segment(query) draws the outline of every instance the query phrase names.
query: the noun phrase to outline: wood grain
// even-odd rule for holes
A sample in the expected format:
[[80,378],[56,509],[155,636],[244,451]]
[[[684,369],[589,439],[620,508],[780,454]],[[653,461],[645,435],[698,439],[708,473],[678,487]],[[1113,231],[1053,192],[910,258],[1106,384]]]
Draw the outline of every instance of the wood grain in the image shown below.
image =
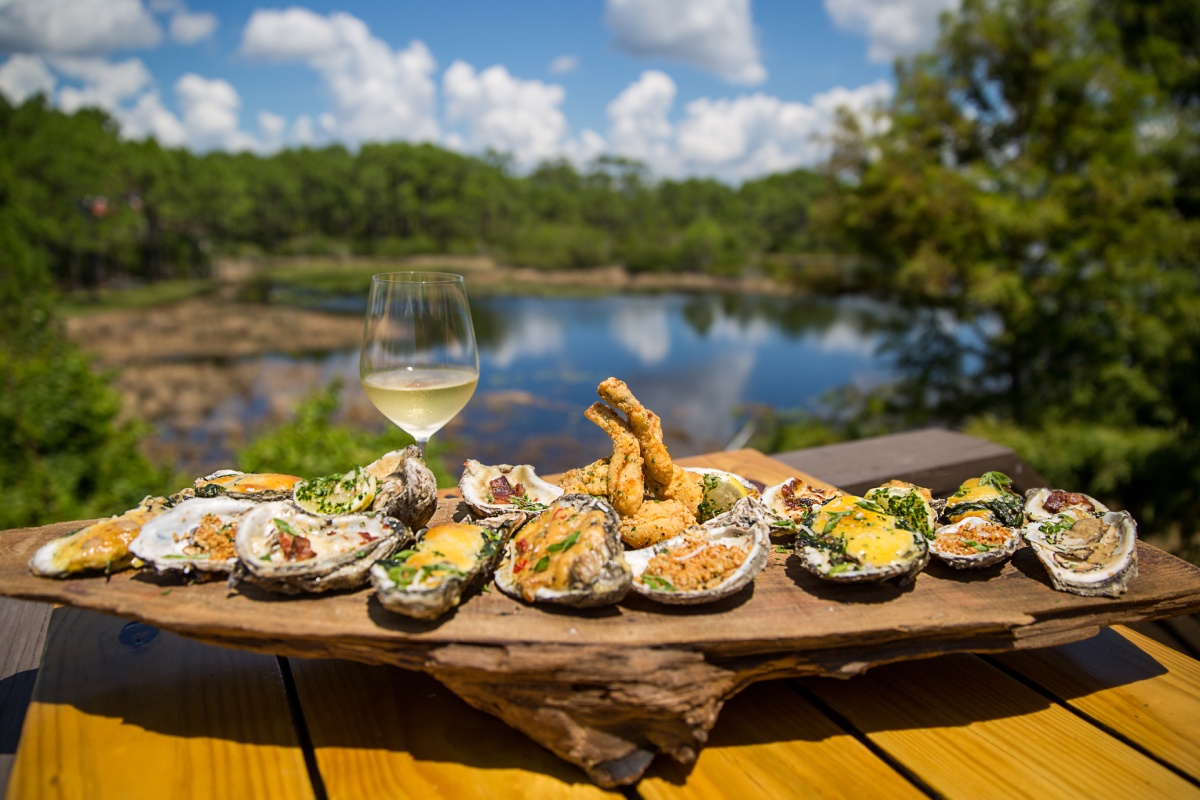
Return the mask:
[[314,796],[301,749],[295,735],[277,661],[269,657],[206,646],[153,628],[84,610],[60,608],[51,615],[44,662],[54,668],[39,671],[9,786],[9,798],[138,798],[197,797],[310,798]]
[[928,661],[889,665],[850,680],[804,679],[802,684],[938,795],[949,798],[1014,797],[1158,798],[1200,798],[1199,787],[975,656],[953,655]]
[[[0,594],[48,599],[140,620],[208,642],[267,653],[389,664],[429,672],[474,707],[497,715],[607,786],[634,781],[659,751],[685,763],[693,761],[726,700],[756,681],[796,675],[853,675],[875,665],[951,652],[989,652],[1052,646],[1089,637],[1103,626],[1200,610],[1200,569],[1149,546],[1139,545],[1141,572],[1121,598],[1085,598],[1053,591],[1038,561],[1026,548],[1004,566],[977,573],[961,573],[934,563],[908,587],[829,584],[804,571],[788,552],[772,554],[767,568],[742,593],[707,606],[666,607],[632,596],[616,607],[580,611],[522,604],[494,591],[474,593],[453,613],[437,622],[419,622],[388,613],[367,589],[311,598],[284,598],[244,585],[231,592],[221,583],[178,585],[138,572],[61,581],[32,577],[24,567],[35,548],[68,526],[0,533]],[[685,464],[725,468],[766,485],[797,472],[753,450],[682,459]],[[444,491],[437,520],[463,513],[456,492]]]
[[587,798],[622,797],[593,785],[583,771],[559,759],[529,739],[516,734],[496,718],[472,709],[430,676],[386,666],[368,666],[340,660],[292,660],[292,670],[326,793],[331,800],[351,800],[355,798],[494,798],[498,797]]
[[1046,650],[1001,655],[994,658],[1000,665],[1036,683],[1069,706],[1195,778],[1200,779],[1200,740],[1197,736],[1200,719],[1200,663],[1125,627],[1117,627],[1085,641]]
[[38,667],[41,661],[46,632],[52,607],[47,604],[0,598],[0,642],[4,643],[0,648],[0,800],[4,797],[26,711],[30,702]]

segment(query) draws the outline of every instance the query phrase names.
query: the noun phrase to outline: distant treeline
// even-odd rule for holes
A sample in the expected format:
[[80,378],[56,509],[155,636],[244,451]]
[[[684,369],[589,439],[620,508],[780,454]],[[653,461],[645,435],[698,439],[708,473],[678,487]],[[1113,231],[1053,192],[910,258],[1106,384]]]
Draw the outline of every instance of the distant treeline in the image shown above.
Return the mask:
[[79,287],[132,279],[142,281],[203,275],[215,256],[301,255],[397,257],[420,253],[487,254],[505,263],[549,269],[621,264],[631,271],[683,271],[735,275],[751,264],[776,268],[789,254],[821,248],[807,226],[809,206],[827,183],[821,175],[803,169],[734,186],[707,179],[653,181],[644,165],[622,158],[601,157],[583,172],[567,161],[546,162],[527,174],[517,175],[504,155],[469,156],[428,144],[365,144],[355,153],[339,145],[286,150],[267,156],[164,148],[154,141],[122,141],[114,121],[98,109],[67,115],[37,97],[16,108],[0,98],[1,189],[21,210],[24,239],[49,255],[49,265],[60,285]]

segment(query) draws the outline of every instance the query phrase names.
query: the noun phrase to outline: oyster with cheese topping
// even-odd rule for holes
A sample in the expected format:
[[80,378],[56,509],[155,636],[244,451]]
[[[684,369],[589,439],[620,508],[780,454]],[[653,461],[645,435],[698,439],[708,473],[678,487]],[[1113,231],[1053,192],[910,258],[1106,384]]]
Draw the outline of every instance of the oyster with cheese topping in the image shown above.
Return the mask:
[[548,602],[577,607],[603,606],[618,603],[631,588],[632,576],[624,555],[620,537],[620,520],[614,508],[604,499],[582,494],[566,494],[554,501],[543,511],[524,525],[509,541],[495,575],[496,586],[507,595],[530,602]]
[[130,545],[130,551],[160,573],[174,573],[189,576],[199,573],[229,573],[238,560],[234,543],[238,523],[242,515],[259,505],[253,501],[226,496],[209,498],[193,498],[179,504],[144,524],[140,532]]
[[926,539],[922,534],[907,529],[898,518],[886,512],[879,504],[861,497],[842,495],[823,504],[808,525],[800,526],[794,549],[804,567],[820,577],[837,582],[881,581],[895,579],[899,584],[911,581],[928,562],[929,552]]
[[791,477],[779,483],[767,487],[762,494],[762,500],[775,519],[771,524],[772,530],[787,531],[795,531],[797,526],[808,524],[824,504],[835,498],[842,496],[842,492],[836,489],[811,485],[795,477]]
[[195,496],[203,498],[217,497],[222,495],[263,502],[291,499],[295,485],[302,480],[296,476],[274,473],[247,473],[234,470],[221,470],[194,481]]
[[485,465],[473,459],[466,461],[459,485],[464,500],[470,508],[478,514],[485,517],[517,511],[539,512],[564,494],[564,489],[539,477],[531,465]]
[[1127,589],[1129,581],[1138,575],[1136,542],[1137,538],[1137,524],[1127,512],[1108,511],[1099,516],[1086,516],[1078,520],[1069,513],[1061,512],[1053,516],[1031,522],[1024,528],[1023,534],[1045,568],[1055,589],[1080,595],[1117,597]]
[[970,516],[977,516],[1013,528],[1020,528],[1024,522],[1024,501],[1022,497],[1010,491],[1012,480],[1001,472],[990,471],[977,478],[970,479],[962,483],[957,491],[947,499],[942,515],[946,523],[953,523]]
[[473,522],[449,522],[426,528],[419,533],[415,544],[373,564],[369,575],[381,604],[388,610],[418,619],[436,619],[460,604],[464,594],[489,579],[512,532],[529,517],[525,513],[516,512]]
[[105,573],[113,573],[133,566],[136,557],[129,551],[129,545],[137,536],[145,524],[174,505],[174,500],[164,497],[146,497],[135,507],[119,515],[93,523],[71,534],[51,540],[37,550],[27,566],[37,576],[63,578],[82,573],[101,571]]
[[907,529],[920,533],[927,539],[933,538],[938,516],[930,490],[905,481],[893,480],[885,484],[867,491],[863,497],[878,504],[888,513],[897,517]]
[[234,579],[244,579],[268,589],[288,594],[313,593],[356,587],[366,582],[371,565],[411,540],[411,534],[402,522],[384,516],[355,514],[326,517],[309,513],[290,502],[260,504],[241,518],[235,540],[239,564],[234,573]]
[[761,502],[748,496],[718,517],[701,525],[690,526],[680,535],[646,548],[624,553],[633,574],[633,591],[658,602],[668,604],[689,605],[714,602],[737,593],[754,579],[766,565],[769,554],[769,530],[761,514]]

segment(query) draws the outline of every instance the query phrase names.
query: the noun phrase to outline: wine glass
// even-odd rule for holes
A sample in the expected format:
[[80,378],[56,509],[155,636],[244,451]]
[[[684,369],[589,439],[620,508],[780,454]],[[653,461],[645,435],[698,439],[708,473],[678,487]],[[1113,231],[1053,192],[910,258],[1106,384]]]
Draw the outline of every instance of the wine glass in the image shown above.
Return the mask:
[[360,375],[367,397],[389,420],[414,437],[424,458],[427,441],[464,407],[477,387],[479,371],[477,347],[463,277],[458,275],[432,272],[395,272],[372,275],[360,361]]

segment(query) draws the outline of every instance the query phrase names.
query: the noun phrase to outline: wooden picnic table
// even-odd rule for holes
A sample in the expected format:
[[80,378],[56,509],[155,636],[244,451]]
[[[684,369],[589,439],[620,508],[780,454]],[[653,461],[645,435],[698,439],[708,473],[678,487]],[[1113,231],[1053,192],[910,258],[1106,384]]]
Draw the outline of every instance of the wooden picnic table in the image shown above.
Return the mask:
[[958,653],[876,666],[852,678],[804,677],[758,681],[728,700],[692,766],[659,757],[633,786],[602,790],[581,771],[493,717],[470,706],[426,673],[339,659],[287,657],[209,645],[146,624],[79,608],[0,598],[0,786],[10,797],[287,797],[699,797],[1030,796],[1051,797],[1200,797],[1200,662],[1118,624],[1093,636],[1059,646],[986,654]]

